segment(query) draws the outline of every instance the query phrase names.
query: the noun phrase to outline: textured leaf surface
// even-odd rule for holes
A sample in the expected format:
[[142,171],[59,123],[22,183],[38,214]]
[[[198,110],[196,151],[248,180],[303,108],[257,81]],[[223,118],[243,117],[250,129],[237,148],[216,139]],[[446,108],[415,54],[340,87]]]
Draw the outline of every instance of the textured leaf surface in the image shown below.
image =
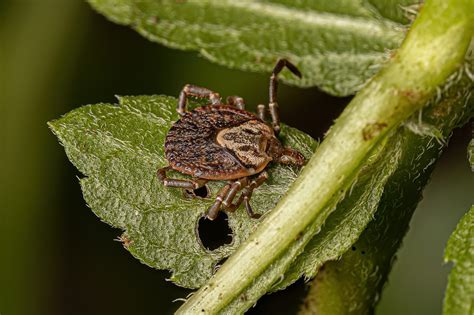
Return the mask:
[[[61,141],[71,162],[86,176],[80,180],[85,200],[97,216],[107,223],[125,231],[122,237],[127,249],[136,257],[151,267],[172,270],[172,281],[179,285],[190,288],[198,288],[209,278],[220,261],[232,253],[247,236],[259,221],[252,219],[241,209],[229,216],[229,225],[233,232],[232,243],[211,251],[203,246],[196,232],[197,222],[212,203],[212,199],[190,200],[183,197],[182,190],[164,187],[156,177],[157,169],[167,165],[164,155],[164,139],[173,122],[179,118],[176,112],[176,98],[162,96],[119,97],[119,105],[107,104],[88,105],[74,110],[60,119],[50,123],[51,128]],[[263,213],[273,208],[295,178],[299,170],[290,166],[273,165],[269,170],[270,179],[253,193],[252,202],[255,211]],[[296,149],[309,158],[316,147],[316,142],[309,136],[292,128],[284,126],[281,135],[283,143]],[[213,197],[224,182],[211,182],[209,186]],[[181,174],[169,173],[177,178]]]
[[473,314],[474,310],[474,207],[473,205],[467,214],[463,217],[450,237],[447,246],[445,254],[445,262],[450,261],[454,263],[453,269],[451,270],[445,295],[443,315],[468,315]]
[[304,80],[296,80],[288,74],[282,74],[286,81],[299,86],[318,86],[327,92],[340,96],[354,93],[377,71],[388,56],[387,51],[398,47],[404,37],[407,18],[416,9],[412,5],[421,2],[417,0],[384,1],[376,0],[334,0],[312,1],[266,0],[262,1],[204,0],[169,1],[145,0],[88,0],[94,8],[112,21],[130,26],[149,39],[174,48],[197,51],[206,58],[214,62],[233,68],[249,71],[269,72],[278,58],[287,57],[302,70]]

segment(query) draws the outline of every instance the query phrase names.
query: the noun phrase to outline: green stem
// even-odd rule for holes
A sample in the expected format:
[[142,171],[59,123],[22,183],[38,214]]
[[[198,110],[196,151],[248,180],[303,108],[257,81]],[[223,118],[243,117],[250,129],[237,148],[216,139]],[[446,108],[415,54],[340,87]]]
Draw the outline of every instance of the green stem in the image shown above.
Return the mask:
[[323,211],[335,196],[342,195],[376,144],[384,138],[386,134],[419,109],[445,80],[455,71],[462,62],[473,33],[474,2],[470,0],[431,0],[426,3],[400,49],[385,68],[366,85],[351,102],[332,128],[331,131],[292,186],[289,192],[249,238],[229,259],[210,280],[178,310],[179,314],[195,313],[204,314],[213,314],[218,312],[231,302],[279,256],[285,251],[312,222],[318,221],[322,225],[328,213]]
[[[411,217],[422,197],[423,188],[428,183],[437,160],[445,148],[454,128],[461,126],[474,116],[474,97],[471,93],[474,87],[474,82],[469,76],[474,70],[473,58],[468,55],[467,64],[446,83],[440,94],[432,97],[427,108],[424,107],[421,122],[437,131],[430,137],[406,126],[402,126],[390,136],[392,142],[397,139],[400,144],[397,148],[400,156],[396,171],[391,174],[383,189],[383,195],[379,203],[375,216],[350,250],[346,251],[339,259],[327,262],[322,266],[318,264],[314,266],[316,278],[312,280],[310,289],[298,315],[341,315],[372,314],[393,263],[395,255],[408,229]],[[437,142],[433,136],[439,137]]]

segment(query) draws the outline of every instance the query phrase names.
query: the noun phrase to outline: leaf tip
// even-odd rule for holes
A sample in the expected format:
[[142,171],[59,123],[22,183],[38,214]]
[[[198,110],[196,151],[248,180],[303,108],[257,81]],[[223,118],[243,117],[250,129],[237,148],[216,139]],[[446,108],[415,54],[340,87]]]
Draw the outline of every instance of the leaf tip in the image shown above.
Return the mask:
[[46,123],[48,127],[56,137],[59,130],[59,124],[57,119],[49,121]]

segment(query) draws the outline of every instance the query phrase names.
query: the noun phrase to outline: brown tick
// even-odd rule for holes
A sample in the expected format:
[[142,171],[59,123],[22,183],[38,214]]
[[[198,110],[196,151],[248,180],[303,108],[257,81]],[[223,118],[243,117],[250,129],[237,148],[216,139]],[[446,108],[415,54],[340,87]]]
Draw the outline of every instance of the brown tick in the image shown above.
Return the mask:
[[[208,89],[192,85],[186,85],[180,93],[177,110],[181,118],[173,124],[166,137],[165,144],[165,154],[170,166],[159,169],[158,176],[165,186],[180,188],[191,191],[201,188],[210,180],[226,180],[229,182],[218,193],[212,206],[207,211],[207,218],[214,221],[221,209],[231,212],[235,211],[243,202],[249,215],[254,219],[261,216],[254,213],[249,203],[253,190],[259,186],[269,177],[264,170],[270,162],[302,166],[305,160],[301,153],[293,149],[283,147],[277,136],[280,130],[279,108],[276,99],[278,83],[277,76],[285,66],[294,74],[301,78],[301,74],[295,66],[285,59],[280,59],[274,68],[270,80],[268,109],[272,121],[270,125],[265,118],[267,110],[264,105],[257,105],[257,115],[245,110],[243,98],[236,96],[228,96],[226,104],[222,103],[219,94]],[[188,96],[209,99],[209,104],[190,111],[186,110]],[[192,176],[190,180],[166,178],[166,172],[171,169]],[[240,191],[240,197],[235,198]]]

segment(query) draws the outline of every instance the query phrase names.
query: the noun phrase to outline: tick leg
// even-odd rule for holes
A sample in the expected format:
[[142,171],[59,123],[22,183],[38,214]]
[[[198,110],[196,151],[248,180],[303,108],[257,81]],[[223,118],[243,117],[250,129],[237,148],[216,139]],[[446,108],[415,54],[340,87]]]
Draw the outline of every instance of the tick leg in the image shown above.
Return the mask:
[[260,103],[257,107],[257,114],[260,119],[265,122],[266,120],[266,110],[265,105],[261,104]]
[[268,174],[265,172],[261,172],[258,177],[248,183],[244,188],[236,203],[229,204],[229,205],[226,209],[227,211],[232,212],[234,211],[244,202],[248,215],[252,218],[259,219],[261,215],[253,212],[250,202],[251,197],[254,190],[262,184],[268,179]]
[[249,181],[248,177],[244,177],[232,183],[230,189],[224,199],[222,203],[222,204],[228,211],[232,212],[236,210],[240,204],[236,206],[232,204],[233,201],[237,193],[242,190],[242,189],[248,185]]
[[166,172],[172,168],[168,166],[158,170],[157,173],[158,178],[162,181],[163,185],[167,187],[181,188],[183,189],[194,190],[199,188],[203,186],[207,183],[207,180],[201,179],[190,180],[180,179],[171,179],[166,176]]
[[257,213],[254,213],[252,208],[250,204],[250,201],[253,191],[262,184],[268,179],[268,175],[266,172],[262,172],[256,179],[252,180],[248,186],[246,187],[242,193],[243,199],[246,209],[247,212],[250,217],[253,218],[257,219],[261,217],[261,215]]
[[244,110],[245,108],[245,104],[244,99],[238,96],[228,96],[226,102],[227,100],[227,104],[233,106],[238,107],[236,108]]
[[244,202],[246,209],[247,212],[250,218],[259,219],[261,216],[261,214],[255,213],[252,208],[250,204],[250,200],[252,193],[252,191],[251,190],[248,194],[244,195]]
[[222,208],[230,212],[234,211],[239,207],[243,200],[243,197],[241,196],[236,204],[232,203],[237,193],[249,184],[248,176],[240,179],[226,185],[219,191],[215,201],[212,206],[208,209],[207,214],[207,219],[213,220],[217,217],[219,212]]
[[279,59],[273,70],[270,78],[269,93],[269,109],[272,120],[272,126],[276,134],[278,134],[280,130],[280,126],[279,109],[277,101],[278,78],[278,74],[282,71],[285,66],[295,75],[301,78],[301,74],[297,67],[285,59]]
[[221,99],[219,94],[210,90],[209,89],[193,85],[189,84],[185,85],[180,94],[179,97],[177,110],[178,114],[183,115],[186,111],[187,104],[189,95],[200,98],[208,99],[212,105],[217,105],[221,104]]
[[210,220],[214,220],[217,216],[219,211],[223,208],[228,209],[230,206],[231,208],[230,212],[232,212],[239,207],[232,205],[232,202],[238,192],[243,188],[248,185],[248,179],[249,178],[245,177],[233,182],[226,185],[219,191],[215,201],[213,205],[208,209],[207,216]]
[[216,197],[215,201],[208,210],[206,215],[209,220],[213,220],[217,217],[221,207],[223,199],[227,194],[231,186],[231,184],[227,184],[227,185],[220,189]]

